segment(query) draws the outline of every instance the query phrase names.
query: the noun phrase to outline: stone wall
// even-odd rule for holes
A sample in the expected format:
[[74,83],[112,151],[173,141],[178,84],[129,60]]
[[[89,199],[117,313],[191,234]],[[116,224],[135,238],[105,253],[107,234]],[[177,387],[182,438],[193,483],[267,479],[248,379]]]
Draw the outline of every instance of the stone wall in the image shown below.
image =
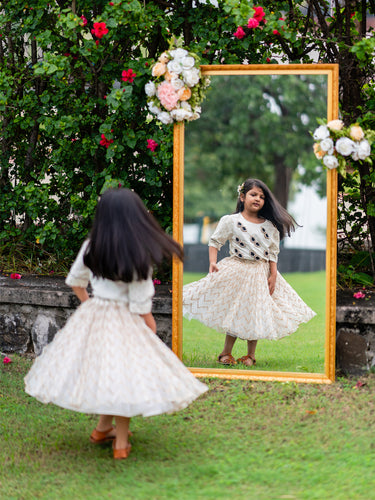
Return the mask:
[[[43,347],[52,340],[57,331],[63,327],[69,317],[80,303],[73,293],[70,287],[66,286],[63,278],[58,277],[54,278],[37,276],[26,276],[19,280],[13,280],[8,277],[0,277],[0,351],[4,353],[19,353],[34,352],[38,354],[42,351]],[[153,302],[153,313],[155,317],[159,337],[170,347],[172,342],[172,309],[171,292],[168,286],[156,285],[156,292]]]
[[360,375],[365,373],[375,367],[375,293],[365,292],[366,297],[363,299],[355,299],[353,296],[353,291],[339,291],[337,295],[336,326],[336,353],[337,367],[338,371],[345,375]]

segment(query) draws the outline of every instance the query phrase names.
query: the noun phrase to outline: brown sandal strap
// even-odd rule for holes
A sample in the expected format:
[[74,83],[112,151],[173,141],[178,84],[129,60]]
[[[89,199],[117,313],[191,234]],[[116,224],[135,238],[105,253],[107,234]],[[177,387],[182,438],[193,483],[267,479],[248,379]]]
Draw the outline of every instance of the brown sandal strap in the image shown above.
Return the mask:
[[[237,363],[234,357],[229,353],[223,353],[225,354],[220,354],[218,357],[218,362],[223,364],[232,365],[237,364]],[[223,361],[221,360],[225,357],[228,357],[228,361]]]
[[253,361],[253,365],[257,364],[256,363],[256,359],[250,355],[244,355],[246,356],[242,356],[242,357],[236,360],[239,362],[243,362],[249,359],[251,359]]

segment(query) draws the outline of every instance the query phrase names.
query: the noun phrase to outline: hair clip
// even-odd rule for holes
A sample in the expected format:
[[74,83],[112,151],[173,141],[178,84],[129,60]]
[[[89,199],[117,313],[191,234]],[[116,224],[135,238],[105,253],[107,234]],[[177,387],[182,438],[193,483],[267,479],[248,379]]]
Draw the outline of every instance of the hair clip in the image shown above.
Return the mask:
[[241,194],[244,187],[244,181],[243,183],[237,186],[237,192],[239,196]]

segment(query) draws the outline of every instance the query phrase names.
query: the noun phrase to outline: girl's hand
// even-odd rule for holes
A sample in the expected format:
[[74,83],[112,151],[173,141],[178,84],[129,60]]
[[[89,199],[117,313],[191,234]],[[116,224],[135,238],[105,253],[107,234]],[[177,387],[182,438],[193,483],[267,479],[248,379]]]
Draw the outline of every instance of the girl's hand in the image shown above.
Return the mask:
[[216,272],[220,271],[219,270],[217,264],[218,263],[213,262],[211,263],[210,264],[209,269],[209,273]]
[[147,326],[155,333],[156,333],[156,323],[154,317],[152,313],[150,313],[146,314],[140,315],[144,320]]
[[276,283],[276,275],[273,275],[272,273],[268,279],[268,282],[269,292],[271,296],[274,292]]

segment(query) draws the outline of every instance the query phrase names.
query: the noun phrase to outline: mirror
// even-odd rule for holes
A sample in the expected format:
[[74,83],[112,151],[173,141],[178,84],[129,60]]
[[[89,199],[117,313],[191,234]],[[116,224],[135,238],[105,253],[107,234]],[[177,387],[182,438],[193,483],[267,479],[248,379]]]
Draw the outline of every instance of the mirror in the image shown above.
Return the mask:
[[[185,246],[185,266],[175,261],[173,265],[173,323],[172,348],[196,376],[329,383],[334,380],[335,368],[336,220],[337,171],[324,171],[313,155],[311,133],[317,126],[316,118],[327,116],[328,121],[338,117],[338,65],[320,65],[279,65],[201,66],[202,72],[211,78],[211,87],[203,104],[201,118],[184,126],[181,122],[174,125],[174,187],[173,222],[174,238]],[[301,325],[295,333],[278,341],[260,340],[256,350],[257,366],[249,368],[240,365],[225,367],[216,362],[224,344],[224,335],[209,329],[197,321],[182,319],[182,284],[199,279],[208,273],[208,239],[221,216],[234,212],[237,198],[236,187],[248,177],[258,178],[264,181],[301,226],[281,245],[278,268],[282,275],[317,314],[310,322]],[[236,358],[246,354],[246,342],[238,339],[232,352]],[[227,255],[225,247],[219,253],[219,259]]]

